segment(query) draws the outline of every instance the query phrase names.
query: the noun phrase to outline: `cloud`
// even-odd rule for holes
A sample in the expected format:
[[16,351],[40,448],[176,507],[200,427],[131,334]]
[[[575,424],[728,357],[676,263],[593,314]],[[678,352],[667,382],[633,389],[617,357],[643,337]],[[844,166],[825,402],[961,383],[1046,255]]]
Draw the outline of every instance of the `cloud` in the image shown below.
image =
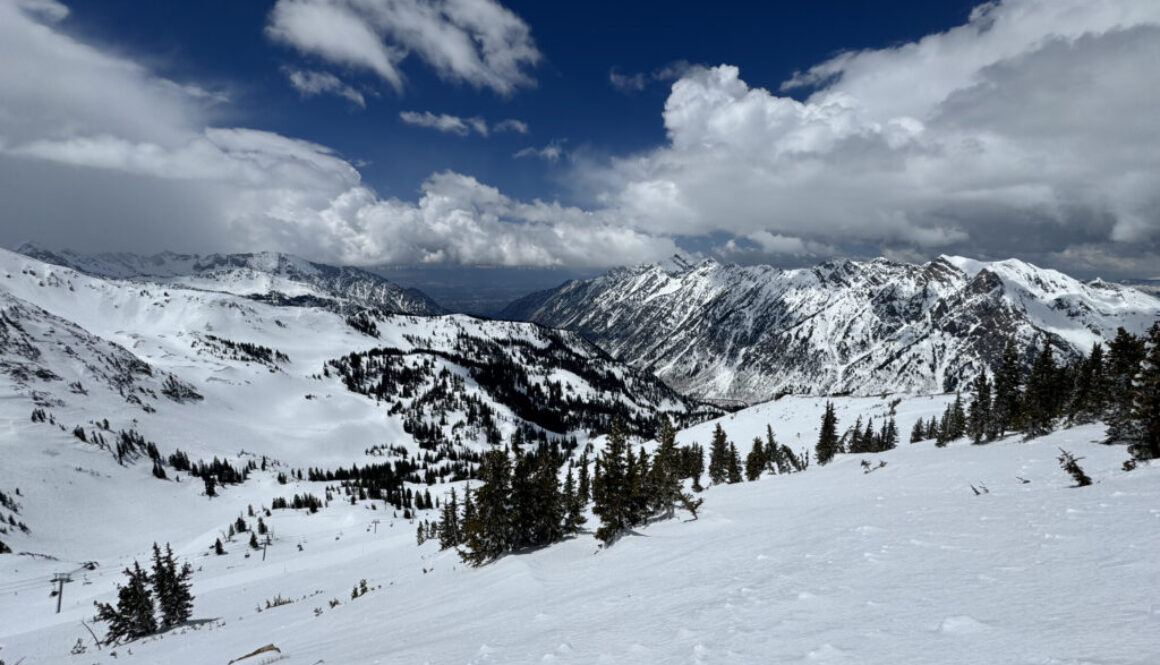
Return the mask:
[[528,71],[542,59],[526,23],[515,14],[494,0],[394,0],[390,2],[375,2],[371,0],[278,0],[269,15],[266,33],[272,40],[286,44],[305,54],[339,65],[372,70],[401,94],[406,78],[399,65],[413,52],[443,79],[510,96],[517,88],[532,86],[536,83]]
[[[328,261],[359,263],[434,261],[520,265],[606,266],[661,259],[690,246],[737,260],[794,263],[836,254],[922,258],[945,252],[993,259],[1014,255],[1061,269],[1109,276],[1151,273],[1160,262],[1160,135],[1155,130],[1154,108],[1160,107],[1160,5],[1146,1],[1010,0],[984,6],[963,26],[892,48],[841,54],[786,81],[798,98],[747,84],[736,66],[690,67],[674,81],[662,112],[667,139],[651,150],[598,162],[581,154],[566,155],[581,206],[513,198],[470,175],[444,171],[428,177],[412,200],[379,197],[348,158],[320,144],[251,128],[214,126],[227,99],[190,82],[166,80],[130,58],[93,47],[59,29],[67,10],[51,2],[0,0],[0,244],[12,246],[26,239],[87,249],[217,251],[278,249]],[[527,130],[523,124],[410,111],[402,121],[464,135]],[[281,3],[347,11],[365,28],[363,0]],[[401,62],[399,45],[370,31],[391,68]],[[520,152],[549,160],[564,156],[562,141]],[[364,59],[344,64],[371,68]]]
[[846,254],[910,253],[928,256],[944,251],[991,257],[1015,254],[1058,266],[1084,246],[1085,265],[1093,268],[1102,260],[1113,270],[1124,267],[1108,257],[1144,253],[1154,261],[1160,253],[1160,137],[1153,114],[1160,101],[1160,4],[1142,1],[1012,0],[980,6],[967,24],[896,47],[841,54],[788,80],[782,89],[811,92],[803,101],[746,84],[736,66],[694,67],[675,82],[662,112],[668,140],[663,146],[604,165],[580,164],[579,174],[598,195],[594,202],[649,234],[744,239],[774,255],[810,243]]
[[651,83],[658,82],[669,82],[678,79],[694,67],[685,60],[678,60],[668,64],[650,73],[639,72],[632,74],[621,74],[616,67],[612,67],[609,72],[609,81],[611,85],[622,93],[629,94],[641,91]]
[[420,112],[410,111],[404,111],[399,114],[401,121],[411,125],[433,129],[445,133],[450,133],[465,137],[472,132],[487,137],[490,133],[513,132],[525,134],[529,131],[526,123],[515,119],[506,119],[491,126],[482,118],[478,117],[463,118],[447,114],[436,114],[429,111]]
[[357,90],[341,81],[337,76],[328,72],[309,70],[304,70],[291,67],[284,67],[283,71],[294,88],[304,97],[315,96],[325,94],[333,94],[347,99],[361,108],[366,108],[365,96]]
[[540,148],[529,147],[520,150],[513,155],[514,158],[536,157],[552,163],[558,162],[566,153],[563,148],[563,144],[567,139],[552,140],[546,145]]
[[495,124],[492,129],[496,133],[509,131],[521,134],[529,134],[529,128],[526,122],[516,119],[505,119]]
[[[154,251],[170,248],[185,251],[223,251],[282,250],[332,262],[361,263],[441,261],[506,265],[610,265],[662,258],[676,250],[674,242],[622,226],[613,217],[551,202],[516,200],[466,174],[436,173],[423,183],[417,200],[383,199],[364,183],[356,166],[326,146],[258,129],[210,126],[207,106],[222,103],[197,93],[197,85],[163,79],[126,57],[110,55],[58,30],[51,17],[0,0],[0,220],[0,244],[14,246],[25,240],[89,250]],[[448,124],[459,132],[526,131],[526,124],[510,118],[490,127],[482,119],[459,119]],[[418,113],[421,122],[442,116]]]
[[479,133],[486,136],[488,132],[486,124],[481,118],[464,119],[457,116],[445,114],[435,114],[429,111],[422,112],[404,111],[399,113],[401,121],[416,126],[434,129],[441,132],[456,134],[460,136],[466,136],[474,129]]
[[334,199],[327,208],[291,220],[261,221],[250,228],[256,245],[278,242],[315,251],[324,247],[327,255],[345,263],[401,263],[434,262],[551,266],[569,265],[610,266],[660,260],[678,250],[672,239],[654,237],[622,226],[615,219],[558,204],[539,201],[524,202],[513,199],[471,177],[450,171],[432,175],[422,186],[422,197],[415,203],[393,199],[382,200],[366,187],[352,187]]
[[646,84],[646,78],[645,74],[639,72],[631,75],[620,74],[615,66],[609,70],[609,81],[612,86],[622,92],[629,93],[643,90]]

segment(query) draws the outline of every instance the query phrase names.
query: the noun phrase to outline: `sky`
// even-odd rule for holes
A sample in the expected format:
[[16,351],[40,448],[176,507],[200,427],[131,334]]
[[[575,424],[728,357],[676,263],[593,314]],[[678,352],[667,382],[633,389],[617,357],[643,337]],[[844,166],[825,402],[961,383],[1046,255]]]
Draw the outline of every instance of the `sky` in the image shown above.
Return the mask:
[[546,3],[485,0],[209,0],[198,2],[0,0],[0,245],[12,248],[26,241],[81,251],[285,251],[330,263],[528,266],[588,270],[685,257],[792,266],[845,257],[923,261],[945,253],[988,259],[1015,257],[1083,276],[1160,277],[1160,3],[1150,0],[907,1]]

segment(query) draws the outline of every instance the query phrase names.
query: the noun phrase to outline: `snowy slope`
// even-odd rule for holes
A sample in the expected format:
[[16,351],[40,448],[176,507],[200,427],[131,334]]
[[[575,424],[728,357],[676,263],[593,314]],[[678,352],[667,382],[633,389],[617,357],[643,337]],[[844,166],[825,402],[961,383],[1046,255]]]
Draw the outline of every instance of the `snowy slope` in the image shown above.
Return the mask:
[[[57,555],[77,541],[93,544],[92,558],[126,544],[101,537],[109,506],[125,504],[120,485],[132,481],[177,515],[201,508],[206,502],[200,482],[156,481],[150,474],[149,460],[119,465],[109,445],[90,442],[97,434],[108,443],[122,431],[137,433],[167,457],[180,449],[194,461],[219,458],[239,467],[266,457],[281,470],[334,467],[385,461],[367,449],[396,446],[412,455],[423,453],[404,420],[424,423],[452,445],[440,454],[477,452],[488,447],[479,428],[465,427],[462,400],[469,396],[489,409],[497,435],[506,440],[516,428],[530,428],[554,437],[588,438],[586,426],[571,431],[545,430],[536,420],[549,421],[562,407],[545,405],[530,415],[504,399],[510,395],[475,380],[473,372],[502,364],[522,366],[524,378],[538,385],[561,384],[572,401],[568,409],[605,418],[614,412],[645,422],[661,413],[682,421],[698,408],[653,378],[616,362],[574,334],[552,331],[533,324],[485,321],[462,316],[383,316],[377,319],[378,338],[356,331],[339,314],[319,307],[281,307],[215,291],[192,290],[97,278],[0,250],[0,459],[0,490],[9,493],[31,482],[51,492],[32,495],[24,502],[33,534],[0,535],[14,549]],[[387,349],[413,366],[410,393],[384,402],[353,391],[326,368],[337,359],[374,349]],[[64,492],[60,500],[84,519],[67,531],[57,527],[49,514],[59,506],[52,491]],[[465,339],[487,343],[488,355],[466,364],[458,349]],[[457,390],[441,391],[443,370],[462,378]],[[37,408],[46,410],[47,422],[31,422]],[[532,362],[529,349],[546,349]],[[80,427],[89,442],[72,435]],[[151,506],[132,506],[148,516]],[[583,365],[582,375],[564,369]],[[184,395],[187,387],[203,398]]]
[[273,252],[238,254],[189,255],[166,252],[150,256],[122,253],[86,255],[67,250],[51,251],[32,244],[24,244],[17,252],[46,263],[67,267],[94,276],[232,293],[245,296],[284,299],[316,304],[322,301],[337,309],[352,305],[372,308],[383,312],[422,315],[433,315],[446,313],[441,307],[421,292],[401,287],[373,273],[352,267],[337,267],[312,262],[291,255]]
[[[1160,585],[1157,466],[1121,472],[1124,450],[1094,444],[1102,429],[1090,425],[1022,444],[1013,438],[986,446],[913,444],[880,455],[841,456],[828,467],[707,490],[700,520],[659,522],[601,552],[589,535],[526,555],[510,556],[481,569],[465,568],[453,553],[414,544],[413,526],[341,501],[313,516],[277,514],[273,521],[280,543],[264,561],[235,542],[226,557],[207,556],[204,544],[218,532],[205,525],[264,497],[270,488],[248,483],[209,505],[219,515],[183,514],[188,523],[163,522],[144,535],[139,522],[112,514],[103,527],[108,540],[125,539],[121,557],[111,556],[67,586],[63,612],[56,616],[46,580],[74,563],[0,556],[0,658],[26,663],[225,663],[270,643],[281,649],[244,662],[329,663],[859,663],[1151,664],[1160,659],[1155,591]],[[194,563],[197,626],[118,648],[116,657],[96,651],[79,620],[92,614],[92,599],[111,599],[120,561],[145,555],[146,542],[157,537],[172,539]],[[730,437],[740,443],[772,426],[781,441],[813,440],[823,401],[788,397],[721,420]],[[1057,445],[1075,451],[1097,484],[1075,489],[1056,463]],[[907,399],[896,406],[900,429],[942,410],[944,397]],[[888,403],[870,398],[839,398],[841,419],[888,408]],[[83,561],[89,545],[74,541],[65,558]],[[865,475],[858,463],[865,457],[888,465]],[[679,436],[704,441],[712,422]],[[279,595],[295,602],[268,610],[264,604]],[[362,578],[370,592],[355,600],[349,595]],[[68,653],[79,638],[88,646],[82,657]],[[134,488],[121,487],[125,497],[139,497]],[[969,485],[990,489],[976,497]],[[76,517],[56,516],[71,527]]]
[[[655,523],[602,552],[591,534],[474,570],[432,542],[416,546],[416,523],[382,501],[352,501],[330,482],[295,479],[294,469],[363,465],[396,459],[367,449],[397,445],[412,459],[426,454],[401,420],[421,404],[466,453],[487,445],[453,428],[463,415],[434,396],[457,375],[465,381],[461,392],[489,403],[505,436],[526,421],[470,374],[498,348],[529,383],[621,404],[632,413],[685,415],[694,407],[575,337],[529,324],[450,317],[375,317],[378,338],[359,332],[329,308],[276,306],[226,293],[103,279],[0,251],[0,364],[0,489],[19,506],[0,510],[30,529],[0,532],[15,554],[0,555],[0,658],[10,665],[155,663],[225,664],[269,643],[281,649],[240,663],[764,663],[768,662],[927,663],[1157,663],[1155,590],[1160,587],[1159,466],[1123,472],[1124,449],[1099,445],[1100,426],[1073,429],[1025,444],[1011,438],[987,446],[914,444],[876,455],[841,456],[830,466],[705,491],[700,520]],[[123,566],[146,558],[154,541],[168,543],[194,566],[195,622],[171,633],[98,652],[82,622],[94,616],[93,600],[113,601]],[[791,396],[683,429],[677,440],[706,444],[717,421],[742,451],[769,426],[792,449],[812,448],[825,399]],[[201,482],[169,467],[166,481],[153,478],[148,458],[123,461],[91,439],[131,429],[168,454],[179,448],[193,459],[269,465],[208,499]],[[417,378],[410,396],[377,400],[344,386],[332,360],[386,348]],[[952,395],[836,398],[840,431],[860,415],[880,421],[892,408],[904,435],[917,419],[941,414]],[[228,538],[228,527],[240,516],[252,527],[260,515],[273,533],[267,552],[247,548],[247,535]],[[1076,490],[1054,460],[1060,445],[1076,453],[1097,484]],[[335,496],[318,512],[267,509],[275,498],[307,493],[325,498],[329,486]],[[405,486],[441,497],[466,483],[445,478]],[[163,392],[170,376],[194,388],[204,399],[172,400]],[[55,573],[71,573],[58,615],[50,581]],[[351,589],[366,579],[368,593],[352,600]],[[226,556],[209,552],[216,538],[225,540]],[[861,459],[887,464],[865,475]],[[49,420],[33,422],[32,409],[43,409]],[[293,603],[267,608],[279,596]]]
[[615,270],[592,280],[570,282],[551,292],[535,294],[508,307],[505,316],[581,332],[624,361],[653,372],[680,391],[707,398],[761,401],[782,392],[813,394],[952,391],[994,364],[1009,338],[1026,351],[1048,338],[1064,357],[1088,352],[1095,342],[1111,338],[1120,325],[1138,335],[1160,315],[1160,301],[1133,288],[1098,281],[1087,283],[1013,259],[990,263],[945,256],[923,265],[908,265],[880,259],[868,262],[832,261],[808,269],[782,270],[766,266],[732,266],[711,261],[675,269],[652,266]]

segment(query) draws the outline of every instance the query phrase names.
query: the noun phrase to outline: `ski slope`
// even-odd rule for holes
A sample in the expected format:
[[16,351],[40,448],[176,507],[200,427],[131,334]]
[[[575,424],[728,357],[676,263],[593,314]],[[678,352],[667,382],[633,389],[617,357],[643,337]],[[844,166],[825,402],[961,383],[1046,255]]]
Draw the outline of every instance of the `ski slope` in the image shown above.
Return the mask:
[[[315,515],[279,510],[269,522],[277,535],[265,561],[238,539],[218,558],[207,547],[247,503],[261,504],[278,489],[262,474],[193,510],[166,506],[162,496],[122,482],[119,505],[106,507],[100,538],[125,548],[66,586],[63,612],[56,616],[47,580],[72,562],[0,556],[0,657],[10,663],[226,663],[269,643],[280,648],[240,662],[250,663],[861,663],[1153,664],[1160,661],[1160,599],[1160,468],[1145,465],[1130,473],[1121,470],[1125,450],[1097,444],[1103,428],[1086,425],[1026,443],[1011,438],[982,447],[956,441],[943,450],[926,441],[876,455],[842,455],[826,467],[706,490],[700,520],[656,522],[601,552],[590,535],[472,570],[432,542],[416,546],[414,526],[386,513],[337,501]],[[196,626],[99,653],[79,621],[93,614],[92,600],[111,600],[124,562],[144,556],[152,539],[170,540],[195,566]],[[787,398],[724,417],[719,422],[741,451],[770,424],[780,442],[812,446],[824,400]],[[908,398],[896,405],[899,430],[906,434],[915,420],[940,414],[948,396]],[[1096,483],[1076,489],[1055,460],[1059,446],[1073,451]],[[839,398],[840,430],[859,413],[886,412],[889,399]],[[678,440],[707,443],[712,421],[681,432]],[[83,560],[91,543],[61,541],[62,557]],[[63,509],[51,518],[66,529],[81,526]],[[351,588],[365,578],[369,593],[352,601]],[[264,603],[280,595],[295,602],[268,610]],[[69,654],[78,637],[88,646],[83,656]],[[861,459],[887,465],[864,474]]]

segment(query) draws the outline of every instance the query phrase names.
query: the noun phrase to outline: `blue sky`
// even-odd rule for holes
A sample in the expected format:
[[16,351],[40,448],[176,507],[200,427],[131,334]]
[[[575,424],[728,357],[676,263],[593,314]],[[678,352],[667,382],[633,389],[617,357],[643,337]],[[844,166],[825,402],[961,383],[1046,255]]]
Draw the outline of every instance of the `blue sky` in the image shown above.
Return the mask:
[[0,245],[31,240],[85,250],[286,250],[333,262],[533,265],[595,268],[662,259],[676,251],[730,261],[800,265],[839,255],[921,261],[945,252],[995,259],[1015,255],[1076,273],[1149,276],[1160,272],[1158,140],[1151,114],[1160,85],[1154,65],[1160,26],[1160,6],[1149,0],[1008,0],[981,6],[970,2],[593,2],[576,4],[480,0],[306,0],[195,2],[0,0]]

